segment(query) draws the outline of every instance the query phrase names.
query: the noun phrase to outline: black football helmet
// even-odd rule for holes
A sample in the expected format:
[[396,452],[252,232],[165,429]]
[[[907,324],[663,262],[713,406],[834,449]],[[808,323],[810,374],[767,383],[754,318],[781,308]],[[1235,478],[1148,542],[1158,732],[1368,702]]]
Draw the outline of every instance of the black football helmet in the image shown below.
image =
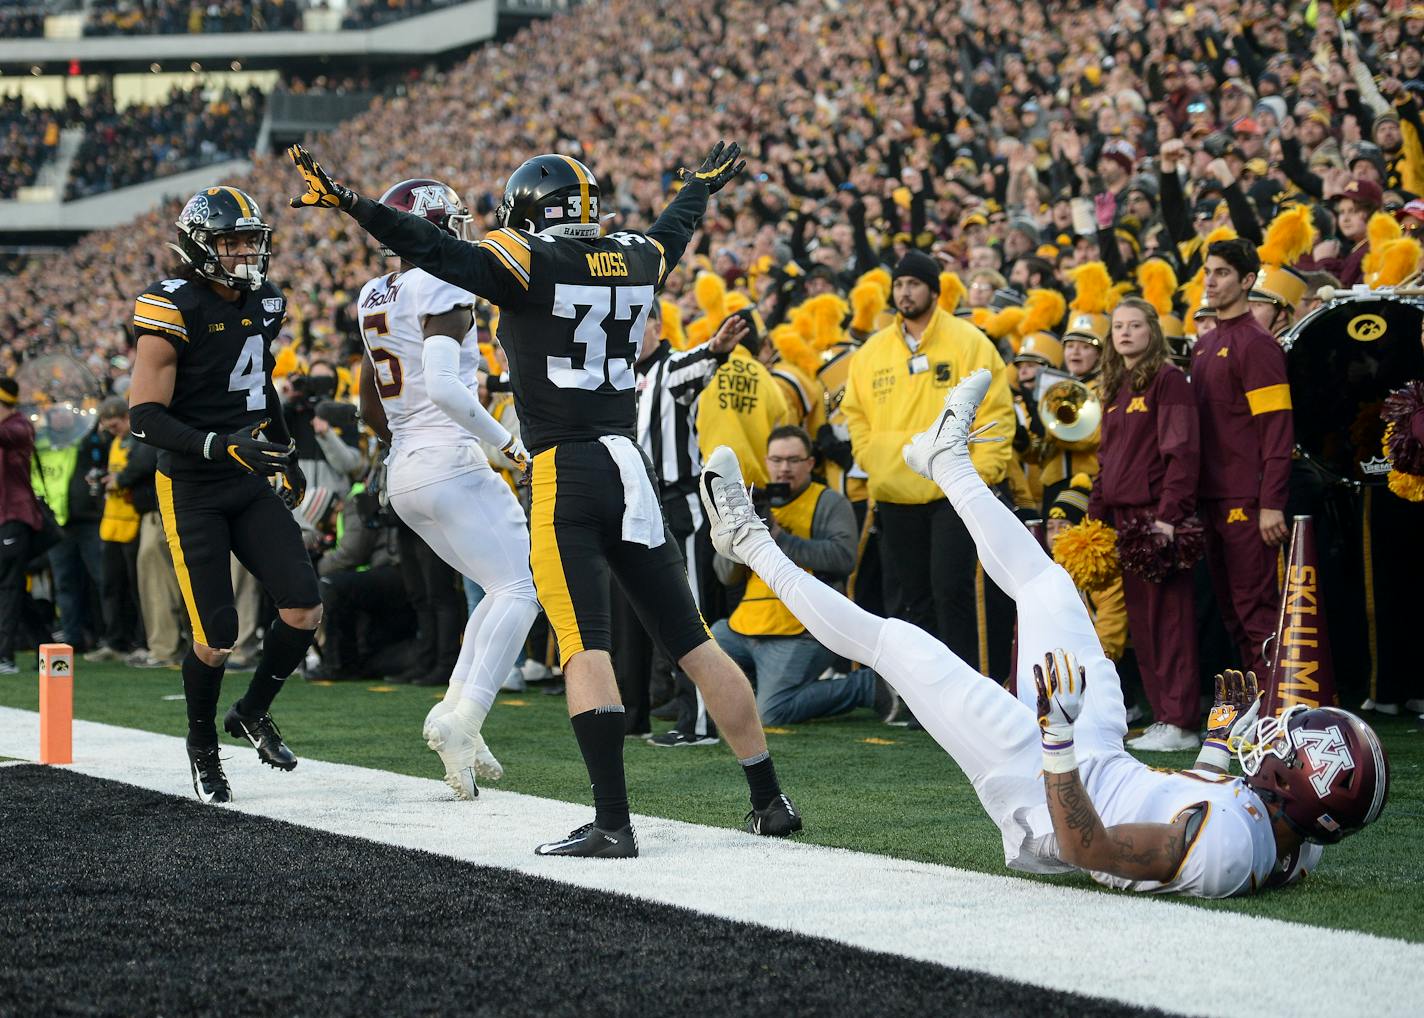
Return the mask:
[[597,180],[584,164],[572,157],[555,154],[544,154],[527,160],[507,179],[503,198],[495,213],[500,226],[532,232],[595,240],[600,234],[600,192]]
[[[179,242],[171,247],[204,278],[240,291],[259,289],[265,279],[271,252],[271,228],[264,220],[256,201],[244,191],[225,185],[216,185],[198,192],[185,205],[177,220]],[[216,243],[219,237],[251,234],[257,241],[256,250],[242,258],[231,273],[224,265]]]

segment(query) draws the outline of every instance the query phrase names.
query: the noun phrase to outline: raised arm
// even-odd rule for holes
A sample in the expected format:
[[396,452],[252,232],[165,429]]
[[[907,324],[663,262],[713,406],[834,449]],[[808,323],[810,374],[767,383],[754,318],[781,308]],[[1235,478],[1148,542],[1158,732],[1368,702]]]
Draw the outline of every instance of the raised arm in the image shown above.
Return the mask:
[[501,305],[517,299],[528,287],[527,242],[523,248],[525,256],[515,260],[517,241],[512,238],[502,244],[497,236],[506,232],[502,230],[475,244],[458,239],[422,217],[401,212],[364,197],[332,179],[303,147],[295,144],[287,151],[308,187],[303,194],[290,200],[294,208],[335,208],[347,213],[366,231],[401,258],[454,285]]
[[696,170],[680,169],[678,173],[684,185],[645,234],[659,246],[664,258],[663,275],[671,272],[682,256],[688,243],[706,211],[708,198],[719,191],[745,168],[745,162],[740,159],[741,151],[739,145],[719,142]]

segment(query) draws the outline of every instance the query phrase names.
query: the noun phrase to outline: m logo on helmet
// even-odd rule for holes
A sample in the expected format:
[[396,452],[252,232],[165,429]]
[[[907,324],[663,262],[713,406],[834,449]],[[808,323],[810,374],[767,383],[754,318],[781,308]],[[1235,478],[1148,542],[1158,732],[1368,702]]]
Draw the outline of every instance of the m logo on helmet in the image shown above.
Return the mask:
[[422,215],[431,210],[449,208],[449,204],[444,187],[436,185],[420,185],[411,189],[411,214]]
[[1343,771],[1356,767],[1353,758],[1338,726],[1331,726],[1324,729],[1297,729],[1291,734],[1295,745],[1303,754],[1313,770],[1310,779],[1312,786],[1320,798],[1324,798],[1330,793],[1332,785]]

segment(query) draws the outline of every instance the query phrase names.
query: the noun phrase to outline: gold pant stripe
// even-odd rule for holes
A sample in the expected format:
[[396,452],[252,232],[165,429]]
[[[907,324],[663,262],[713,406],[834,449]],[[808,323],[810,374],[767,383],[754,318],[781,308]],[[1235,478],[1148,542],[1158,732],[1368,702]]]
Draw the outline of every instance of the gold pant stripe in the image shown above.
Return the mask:
[[155,472],[155,481],[161,517],[178,582],[189,618],[194,641],[205,646],[209,645],[196,604],[190,576],[187,568],[179,535],[173,500],[171,479],[161,472]]
[[557,499],[556,447],[546,450],[534,457],[532,469],[531,518],[531,569],[538,597],[558,641],[561,660],[565,662],[584,649],[577,618],[562,562],[555,529],[555,514]]

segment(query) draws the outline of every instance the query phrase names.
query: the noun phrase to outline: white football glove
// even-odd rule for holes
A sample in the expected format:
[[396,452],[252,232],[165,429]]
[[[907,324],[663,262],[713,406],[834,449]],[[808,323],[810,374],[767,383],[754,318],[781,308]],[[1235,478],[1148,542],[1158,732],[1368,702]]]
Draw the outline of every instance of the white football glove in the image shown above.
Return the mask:
[[1086,684],[1086,673],[1065,650],[1058,649],[1045,655],[1044,666],[1035,665],[1033,669],[1037,691],[1037,706],[1045,772],[1064,773],[1077,769],[1073,736],[1074,723],[1081,714]]

